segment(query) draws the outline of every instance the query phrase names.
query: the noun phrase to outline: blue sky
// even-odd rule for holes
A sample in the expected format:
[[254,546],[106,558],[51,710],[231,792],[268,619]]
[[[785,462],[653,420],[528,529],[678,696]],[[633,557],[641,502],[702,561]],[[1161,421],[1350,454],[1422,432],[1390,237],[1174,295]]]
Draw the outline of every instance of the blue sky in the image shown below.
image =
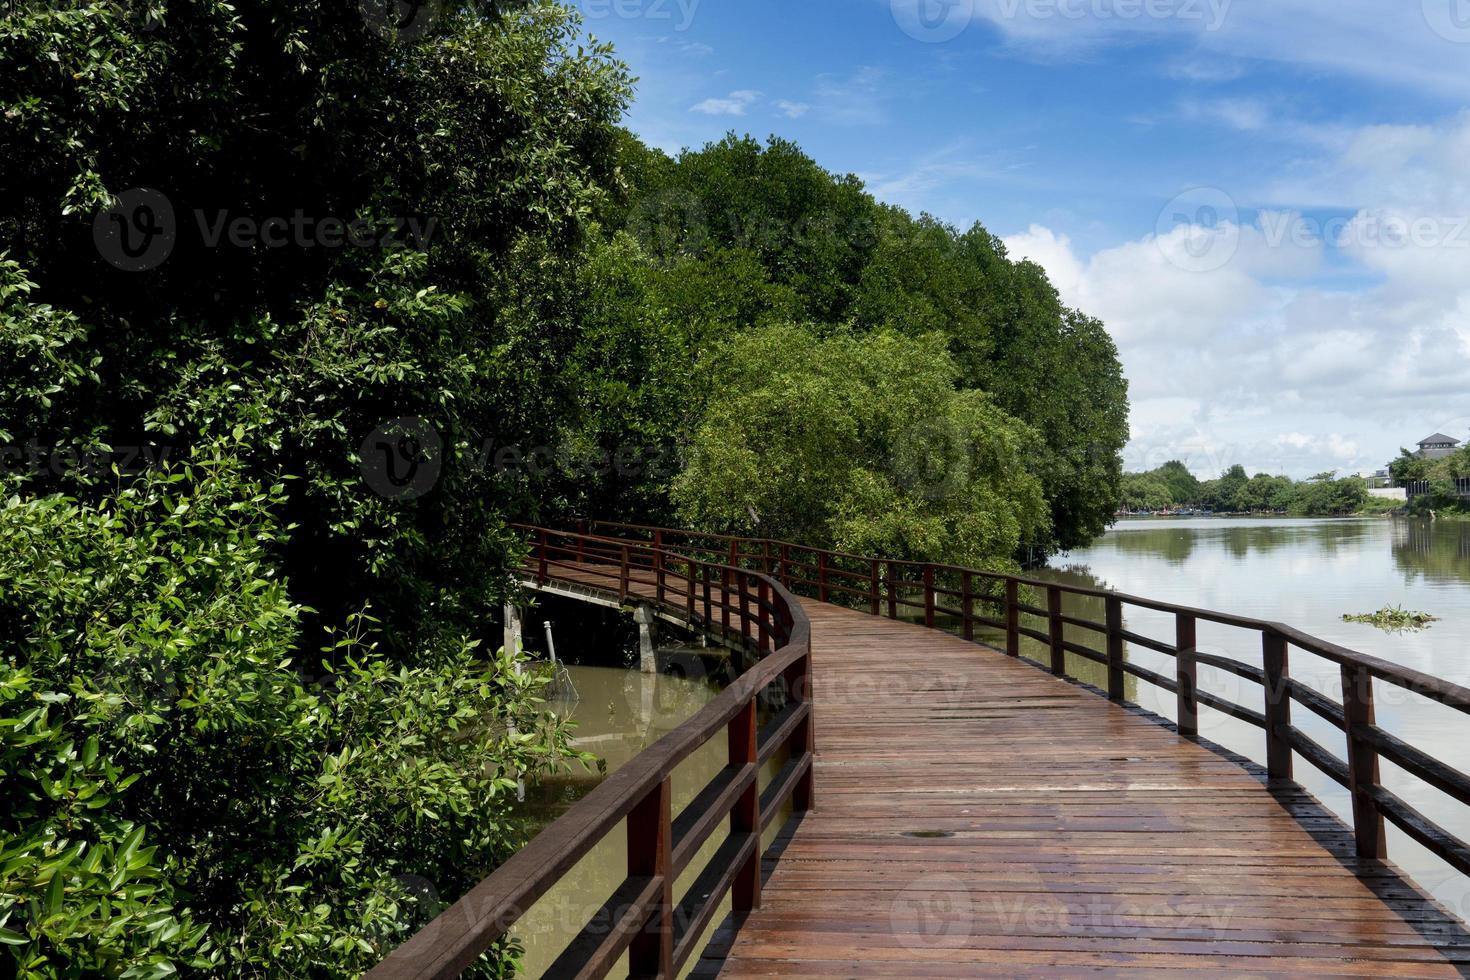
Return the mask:
[[1065,300],[1105,319],[1118,342],[1134,395],[1130,469],[1180,456],[1205,475],[1232,463],[1293,475],[1378,468],[1396,449],[1436,430],[1470,438],[1470,0],[750,0],[578,0],[589,31],[613,43],[641,80],[627,123],[647,141],[675,153],[734,131],[793,138],[829,170],[858,174],[878,198],[964,226],[977,221],[1047,268]]

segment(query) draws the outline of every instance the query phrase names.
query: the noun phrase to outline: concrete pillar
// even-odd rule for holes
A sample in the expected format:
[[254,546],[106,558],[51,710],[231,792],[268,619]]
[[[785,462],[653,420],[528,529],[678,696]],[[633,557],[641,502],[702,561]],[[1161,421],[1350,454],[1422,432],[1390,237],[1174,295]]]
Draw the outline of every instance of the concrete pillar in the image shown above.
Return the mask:
[[[523,645],[521,611],[514,603],[505,603],[503,608],[504,616],[503,644],[506,650],[513,654],[520,652]],[[523,774],[517,773],[517,802],[525,802],[526,784]],[[517,674],[521,673],[521,665],[517,662],[514,669]],[[511,726],[511,735],[516,734],[515,726]]]
[[645,604],[640,604],[634,608],[634,621],[639,625],[640,672],[647,674],[654,674],[658,671],[655,648],[656,644],[655,627],[656,621],[653,606]]
[[519,652],[522,648],[522,622],[520,609],[512,603],[505,603],[504,608],[504,625],[503,644],[506,650],[512,653]]

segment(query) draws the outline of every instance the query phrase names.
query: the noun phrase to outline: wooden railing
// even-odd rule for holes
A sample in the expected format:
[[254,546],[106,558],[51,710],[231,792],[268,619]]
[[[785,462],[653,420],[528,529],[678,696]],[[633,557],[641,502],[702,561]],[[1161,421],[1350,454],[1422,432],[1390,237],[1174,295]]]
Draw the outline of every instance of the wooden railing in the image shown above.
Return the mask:
[[[1004,652],[1018,658],[1023,636],[1043,645],[1051,672],[1066,677],[1068,653],[1103,667],[1108,698],[1122,702],[1128,675],[1175,695],[1178,730],[1186,737],[1199,738],[1199,707],[1214,709],[1265,731],[1267,773],[1274,780],[1291,780],[1296,754],[1349,790],[1358,856],[1386,858],[1385,819],[1457,870],[1470,875],[1470,846],[1382,785],[1379,760],[1388,760],[1463,805],[1470,805],[1470,776],[1376,725],[1374,680],[1470,714],[1470,689],[1306,634],[1284,624],[1152,600],[1125,594],[942,564],[888,560],[800,546],[787,542],[601,522],[583,528],[613,540],[646,540],[662,550],[715,559],[727,567],[759,570],[796,594],[866,609],[874,615],[912,619],[928,626],[951,625],[966,639],[973,639],[978,625],[1004,633]],[[1262,666],[1198,650],[1196,632],[1201,622],[1257,633]],[[1290,676],[1291,656],[1300,651],[1338,666],[1340,699],[1335,701]],[[1196,670],[1203,664],[1259,686],[1263,694],[1256,705],[1241,704],[1199,689]],[[1343,733],[1344,755],[1339,758],[1293,723],[1294,706],[1314,713]],[[1172,615],[1175,636],[1164,641],[1126,629],[1124,612],[1131,607]],[[1125,658],[1125,643],[1174,658],[1173,676],[1150,670]],[[1067,595],[1101,601],[1102,622],[1066,614],[1062,601]],[[1067,639],[1068,626],[1095,635],[1094,646]],[[1046,623],[1040,630],[1023,624],[1023,615]],[[1046,596],[1044,606],[1023,602],[1023,598]]]
[[[1409,499],[1432,494],[1434,490],[1432,482],[1427,480],[1413,481],[1406,484],[1406,494]],[[1470,497],[1470,478],[1457,478],[1452,481],[1454,495],[1460,497]]]
[[[613,541],[588,535],[525,527],[533,549],[526,571],[544,582],[564,572],[627,599],[651,600],[682,614],[697,627],[740,637],[764,656],[693,717],[613,773],[494,872],[366,975],[373,980],[455,977],[495,944],[533,903],[621,824],[627,827],[627,875],[546,973],[556,977],[603,977],[626,951],[631,976],[674,978],[693,954],[727,892],[737,913],[760,906],[762,836],[788,800],[796,813],[811,809],[813,801],[813,741],[809,622],[789,590],[763,573],[702,560],[637,541]],[[676,767],[723,731],[728,739],[728,764],[676,815],[672,809],[671,775]],[[728,836],[677,902],[675,882],[728,817]],[[780,707],[758,728],[758,702],[769,690]],[[785,748],[789,757],[762,788],[759,774]]]

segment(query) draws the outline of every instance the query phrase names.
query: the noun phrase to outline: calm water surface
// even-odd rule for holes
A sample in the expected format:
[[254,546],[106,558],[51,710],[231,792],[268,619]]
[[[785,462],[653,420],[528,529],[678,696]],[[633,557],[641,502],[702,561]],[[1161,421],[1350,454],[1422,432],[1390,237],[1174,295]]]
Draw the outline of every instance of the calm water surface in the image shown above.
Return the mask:
[[[1377,519],[1337,520],[1142,519],[1122,521],[1089,548],[1058,557],[1042,577],[1069,583],[1094,585],[1161,600],[1283,622],[1327,640],[1470,687],[1470,523]],[[1378,724],[1462,771],[1470,771],[1470,717],[1380,682],[1374,684]],[[1470,882],[1389,825],[1389,856],[1463,919],[1470,918]],[[1384,784],[1451,832],[1470,839],[1470,811],[1392,765],[1382,764]],[[1264,760],[1264,737],[1254,727],[1201,707],[1201,735],[1259,761]],[[1423,632],[1391,633],[1341,620],[1343,615],[1370,612],[1395,604],[1441,618]],[[1199,649],[1260,665],[1259,635],[1200,623]],[[1336,666],[1293,648],[1290,673],[1338,701],[1340,688]],[[1260,710],[1262,695],[1259,685],[1200,666],[1200,687]],[[1351,820],[1347,792],[1297,757],[1295,777],[1340,816]],[[1341,759],[1343,735],[1300,706],[1292,722]],[[1174,625],[1169,615],[1129,609],[1125,613],[1129,630],[1172,642]],[[1174,720],[1174,696],[1130,678],[1129,699]],[[1147,650],[1130,649],[1129,659],[1172,676],[1172,659]],[[1101,620],[1101,602],[1079,600],[1074,610],[1090,619]],[[1069,629],[1068,637],[1097,647],[1096,637]],[[1045,660],[1045,652],[1035,645],[1026,654]],[[1079,674],[1096,666],[1079,660]]]

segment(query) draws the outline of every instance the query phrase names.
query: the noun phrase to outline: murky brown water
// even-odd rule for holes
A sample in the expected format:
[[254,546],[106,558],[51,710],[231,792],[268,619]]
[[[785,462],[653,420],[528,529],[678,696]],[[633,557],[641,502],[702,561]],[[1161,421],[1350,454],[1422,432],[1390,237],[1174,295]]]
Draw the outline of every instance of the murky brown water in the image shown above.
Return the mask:
[[[1109,588],[1152,598],[1283,622],[1330,641],[1470,687],[1470,523],[1388,520],[1188,520],[1126,520],[1088,548],[1056,559],[1039,578]],[[1380,682],[1374,685],[1378,725],[1463,771],[1470,770],[1470,716]],[[1470,917],[1470,881],[1389,825],[1389,856],[1464,920]],[[1461,839],[1470,837],[1470,810],[1385,761],[1381,774],[1386,786]],[[1252,726],[1206,708],[1200,708],[1201,735],[1260,762],[1264,760],[1264,735]],[[1441,618],[1424,632],[1388,633],[1369,626],[1342,622],[1342,615],[1375,611],[1394,604]],[[1200,623],[1199,648],[1260,666],[1259,635]],[[1341,692],[1337,666],[1293,649],[1290,673],[1337,701]],[[1298,756],[1295,777],[1331,809],[1350,823],[1351,811],[1347,792]],[[1201,665],[1201,688],[1260,710],[1260,686]],[[1133,632],[1173,642],[1172,616],[1128,608],[1125,625]],[[1298,707],[1292,722],[1342,759],[1342,734],[1312,713]],[[1128,698],[1172,720],[1176,718],[1174,696],[1129,677]],[[1126,655],[1139,664],[1172,676],[1172,658],[1135,647]],[[1078,600],[1068,611],[1101,622],[1102,601]],[[1075,658],[1082,678],[1104,687],[1102,667]],[[1024,654],[1045,661],[1046,651],[1026,640]],[[1076,640],[1097,647],[1097,638],[1080,630]]]
[[[690,653],[671,656],[666,653],[660,657],[665,673],[647,676],[634,669],[572,666],[568,668],[579,698],[552,705],[576,721],[576,746],[605,760],[611,773],[703,708],[721,690],[709,663]],[[525,948],[522,976],[540,977],[626,876],[626,834],[620,827],[589,853],[519,921],[513,931]],[[728,748],[724,736],[714,738],[675,770],[672,781],[674,815],[726,765]],[[596,772],[578,772],[535,788],[531,803],[547,823],[591,790],[603,777]],[[722,843],[724,834],[716,831],[674,886],[676,902]],[[730,910],[728,897],[713,921],[712,931]],[[766,779],[785,759],[778,756],[764,775]],[[768,844],[782,822],[778,819],[767,834]],[[611,975],[626,974],[625,961]]]

